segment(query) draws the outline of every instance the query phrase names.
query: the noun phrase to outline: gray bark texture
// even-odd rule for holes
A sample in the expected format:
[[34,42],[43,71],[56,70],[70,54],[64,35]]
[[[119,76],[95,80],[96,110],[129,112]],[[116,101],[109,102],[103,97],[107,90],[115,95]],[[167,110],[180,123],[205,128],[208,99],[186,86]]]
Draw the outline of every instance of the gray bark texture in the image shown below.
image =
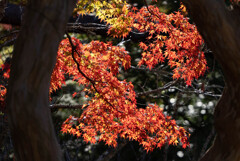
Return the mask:
[[14,153],[17,161],[58,161],[62,160],[60,148],[56,138],[50,114],[48,98],[50,81],[52,70],[55,64],[58,45],[64,34],[66,24],[76,2],[75,0],[29,0],[20,33],[14,47],[10,77],[7,96],[7,105],[9,125],[14,147]]
[[204,156],[200,161],[239,161],[240,159],[240,86],[240,11],[237,6],[231,11],[227,9],[223,0],[182,0],[187,7],[199,31],[206,42],[208,47],[212,50],[214,54],[221,66],[224,73],[226,86],[223,94],[215,108],[214,118],[215,122],[215,127],[217,134],[214,143]]

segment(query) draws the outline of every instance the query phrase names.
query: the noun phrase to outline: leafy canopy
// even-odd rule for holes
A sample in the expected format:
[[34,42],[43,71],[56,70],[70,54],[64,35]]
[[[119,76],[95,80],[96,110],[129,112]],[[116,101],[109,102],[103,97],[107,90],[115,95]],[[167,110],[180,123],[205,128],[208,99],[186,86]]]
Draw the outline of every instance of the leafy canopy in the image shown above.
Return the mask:
[[[88,101],[83,107],[83,113],[79,118],[71,116],[62,124],[62,133],[69,133],[78,137],[82,137],[87,142],[95,143],[97,141],[104,141],[108,145],[117,147],[117,137],[138,141],[147,151],[151,151],[156,147],[161,148],[165,143],[175,145],[181,142],[184,149],[189,145],[188,140],[189,135],[183,127],[179,127],[173,119],[169,116],[165,116],[162,109],[155,104],[148,105],[145,109],[137,108],[136,101],[136,95],[133,84],[125,80],[119,81],[116,76],[119,72],[119,68],[122,67],[126,70],[131,66],[131,58],[127,51],[123,48],[118,46],[113,46],[110,42],[106,43],[98,41],[93,41],[87,44],[82,44],[81,41],[73,37],[69,36],[60,43],[57,55],[57,61],[51,79],[50,94],[59,89],[66,82],[66,74],[70,76],[80,85],[84,87]],[[206,60],[202,51],[203,41],[197,30],[195,25],[189,23],[188,18],[184,17],[180,12],[184,12],[184,7],[177,12],[169,14],[161,13],[157,7],[153,6],[149,6],[138,9],[121,0],[114,0],[104,1],[94,0],[90,1],[86,0],[78,1],[75,12],[79,14],[88,14],[92,13],[97,16],[109,26],[108,31],[108,35],[118,38],[124,38],[128,36],[130,32],[141,32],[148,35],[145,41],[138,44],[142,51],[142,57],[138,64],[140,66],[145,65],[150,69],[154,68],[157,64],[165,62],[173,69],[173,79],[184,79],[187,85],[190,85],[193,80],[204,74],[206,70]],[[0,85],[1,95],[0,100],[1,104],[4,104],[6,89],[5,85]],[[8,80],[9,66],[5,63],[1,69],[5,73],[4,76]]]
[[[55,90],[61,86],[65,79],[64,74],[67,73],[72,76],[79,84],[85,86],[84,90],[89,94],[85,97],[92,97],[83,107],[84,111],[80,118],[70,116],[64,123],[62,127],[62,132],[72,134],[78,137],[82,136],[86,142],[95,143],[97,135],[99,135],[98,141],[105,141],[107,145],[117,146],[117,138],[120,137],[138,141],[148,151],[161,146],[166,143],[175,145],[180,142],[184,148],[189,144],[187,140],[189,135],[184,128],[177,126],[175,121],[168,116],[164,116],[162,109],[155,104],[150,105],[144,109],[137,108],[136,103],[136,95],[131,82],[121,81],[116,78],[120,65],[127,69],[130,67],[131,59],[127,51],[120,47],[114,46],[110,43],[106,43],[94,41],[88,44],[82,44],[77,38],[69,38],[62,41],[59,48],[57,63],[52,78],[52,88],[49,90]],[[203,53],[201,49],[203,41],[195,26],[189,23],[187,19],[179,12],[168,15],[160,12],[158,8],[153,6],[144,7],[139,10],[120,0],[104,1],[79,1],[75,12],[82,14],[94,13],[103,21],[109,25],[108,34],[114,37],[121,38],[127,37],[130,32],[140,32],[148,34],[146,41],[139,43],[139,47],[143,50],[142,58],[139,62],[139,66],[144,65],[151,69],[156,65],[167,60],[174,73],[173,78],[176,79],[183,78],[189,86],[192,80],[204,74],[206,68],[206,61]]]

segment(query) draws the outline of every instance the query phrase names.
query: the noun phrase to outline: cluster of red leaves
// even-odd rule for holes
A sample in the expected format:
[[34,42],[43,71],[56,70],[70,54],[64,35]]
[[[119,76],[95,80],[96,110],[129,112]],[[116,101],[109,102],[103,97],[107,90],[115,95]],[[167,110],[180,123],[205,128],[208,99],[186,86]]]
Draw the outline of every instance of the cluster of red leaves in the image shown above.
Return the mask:
[[[5,107],[5,103],[6,93],[6,87],[2,85],[0,85],[0,104],[1,108]],[[3,110],[2,108],[1,110]]]
[[0,107],[1,107],[0,109],[3,110],[5,110],[1,108],[5,108],[5,101],[7,89],[6,90],[7,81],[9,78],[10,68],[10,64],[8,63],[4,63],[6,64],[2,64],[0,68],[0,79],[1,77],[0,86]]
[[[92,98],[87,104],[83,106],[84,111],[80,118],[75,118],[71,116],[62,124],[62,133],[69,133],[77,136],[78,137],[82,136],[85,141],[93,143],[97,141],[104,141],[108,145],[117,146],[117,138],[120,137],[138,141],[147,151],[151,151],[158,146],[159,148],[166,143],[175,145],[179,142],[181,142],[184,149],[189,144],[187,140],[189,135],[184,128],[177,126],[174,120],[169,117],[165,117],[162,112],[162,109],[155,105],[151,105],[143,109],[136,108],[136,104],[135,93],[131,82],[119,81],[116,77],[117,74],[121,65],[126,69],[130,67],[130,63],[131,59],[127,52],[122,48],[101,42],[97,41],[92,41],[91,43],[83,45],[78,39],[72,38],[72,41],[75,48],[73,53],[71,44],[69,43],[68,39],[63,40],[60,44],[58,52],[56,65],[52,74],[50,92],[54,91],[61,87],[65,82],[65,75],[68,74],[70,76],[81,85],[85,87],[84,91]],[[9,77],[10,65],[5,64],[1,68],[4,73],[4,77],[7,81]],[[1,85],[0,88],[1,94],[0,101],[1,105],[5,100],[6,90],[5,86]]]
[[[106,108],[99,108],[91,109],[91,111],[88,111],[87,115],[84,115],[80,118],[76,118],[71,116],[66,120],[62,126],[62,131],[65,133],[69,133],[78,137],[83,137],[85,141],[95,143],[97,140],[106,142],[107,145],[117,146],[117,141],[118,136],[126,139],[138,141],[147,151],[151,151],[155,148],[161,148],[165,144],[173,145],[177,145],[180,141],[182,143],[182,147],[185,148],[189,144],[187,140],[188,138],[188,134],[185,129],[176,125],[176,122],[169,117],[165,117],[162,112],[162,109],[155,105],[151,105],[143,109],[139,109],[133,108],[134,111],[131,113],[124,113],[120,112],[115,108],[108,108],[108,112],[106,112]],[[100,137],[96,137],[98,133]]]
[[[161,146],[166,143],[171,144],[176,144],[180,141],[184,149],[188,144],[188,133],[182,128],[177,126],[175,122],[168,117],[165,117],[162,112],[162,109],[155,105],[151,105],[145,109],[140,109],[136,108],[136,104],[135,93],[131,82],[120,81],[115,77],[118,72],[120,63],[126,70],[130,65],[130,57],[126,51],[122,48],[96,41],[90,43],[85,45],[81,44],[79,40],[72,38],[72,41],[75,47],[74,55],[72,52],[72,48],[68,40],[66,39],[61,42],[58,53],[57,63],[52,76],[51,89],[56,89],[64,80],[64,73],[68,73],[70,75],[80,84],[86,86],[85,90],[92,99],[87,104],[83,106],[84,111],[79,119],[71,116],[62,124],[62,133],[69,133],[83,138],[86,142],[94,143],[97,141],[104,141],[108,145],[117,146],[117,139],[119,136],[130,140],[137,140],[148,151]],[[72,59],[73,54],[77,63]],[[79,63],[79,69],[77,66]]]
[[203,41],[195,26],[189,23],[187,19],[182,15],[178,12],[167,15],[163,13],[160,13],[158,8],[151,6],[148,8],[143,8],[135,15],[137,20],[135,24],[134,23],[135,28],[142,32],[148,32],[149,34],[148,40],[152,40],[144,43],[140,43],[140,47],[143,49],[142,58],[138,65],[146,64],[150,68],[151,68],[160,62],[163,62],[166,58],[170,67],[173,68],[173,78],[175,79],[182,78],[186,81],[187,85],[191,85],[191,81],[195,78],[197,79],[199,76],[204,74],[206,70],[206,60],[204,54],[201,50],[202,44],[203,46]]
[[[185,80],[187,85],[191,85],[192,80],[204,74],[207,68],[206,64],[206,60],[204,54],[201,50],[204,42],[202,38],[198,32],[196,26],[188,22],[188,18],[184,17],[181,13],[185,12],[183,7],[181,7],[182,11],[172,13],[168,15],[159,11],[159,8],[152,6],[144,7],[139,10],[133,7],[132,12],[128,12],[126,16],[132,18],[131,23],[128,18],[126,23],[131,25],[128,31],[132,30],[148,34],[147,40],[139,44],[140,48],[143,50],[142,57],[138,65],[147,65],[147,67],[151,69],[159,63],[164,63],[162,62],[167,61],[170,67],[173,68],[173,78],[176,79],[181,78]],[[126,36],[126,32],[124,35],[121,35],[116,28],[114,31],[118,36]]]
[[7,63],[2,64],[0,68],[0,69],[3,74],[2,76],[4,77],[2,78],[6,80],[9,79],[10,69],[10,64],[6,62]]
[[12,29],[12,25],[6,24],[0,24],[0,29],[4,30],[8,30],[8,31]]
[[[97,41],[93,41],[89,44],[83,45],[78,39],[72,38],[73,43],[75,47],[76,52],[72,56],[72,47],[67,39],[63,40],[60,44],[58,52],[57,60],[52,76],[50,91],[51,92],[59,88],[64,83],[65,79],[64,74],[68,74],[81,85],[88,87],[90,83],[94,82],[94,86],[92,89],[92,91],[94,87],[99,91],[104,92],[104,88],[110,88],[107,90],[111,91],[112,86],[119,86],[115,83],[116,79],[114,76],[118,73],[120,63],[125,69],[130,68],[130,62],[131,58],[124,49],[116,46],[112,46],[111,43],[105,43]],[[113,82],[113,85],[110,85],[105,82]],[[76,59],[77,63],[74,61],[73,57]],[[84,75],[79,72],[83,71]],[[79,64],[79,69],[77,68]]]
[[[189,136],[185,129],[176,125],[175,121],[168,116],[164,116],[162,109],[155,105],[150,105],[144,109],[137,109],[135,94],[132,83],[118,80],[116,76],[119,72],[119,68],[129,68],[131,59],[127,52],[121,47],[114,46],[110,43],[105,43],[97,41],[93,41],[88,44],[82,44],[77,38],[72,38],[72,45],[67,38],[61,41],[57,55],[57,61],[51,79],[50,93],[60,88],[65,82],[66,73],[80,85],[84,87],[85,97],[90,97],[88,103],[83,106],[84,111],[79,119],[71,116],[62,124],[62,133],[68,133],[81,137],[87,142],[95,143],[97,141],[104,141],[107,145],[117,146],[117,138],[120,137],[137,141],[148,151],[152,151],[154,148],[159,147],[166,143],[174,145],[181,142],[184,149],[189,144],[187,140]],[[131,30],[146,33],[148,34],[147,40],[138,44],[143,51],[139,65],[146,65],[150,69],[161,62],[168,61],[169,66],[173,68],[174,74],[173,79],[183,78],[189,86],[191,81],[204,73],[206,69],[206,61],[201,48],[203,41],[195,26],[189,23],[187,19],[178,12],[169,15],[159,12],[158,8],[151,6],[138,10],[133,7],[131,13],[126,5],[125,5],[114,12],[113,16],[108,22],[111,26],[108,33],[115,37],[126,37]],[[6,88],[1,84],[0,89],[1,93],[0,102],[5,100]],[[4,74],[4,77],[8,78],[9,69]],[[113,22],[118,22],[115,26]],[[1,67],[6,71],[6,67]],[[115,20],[114,16],[117,16]]]

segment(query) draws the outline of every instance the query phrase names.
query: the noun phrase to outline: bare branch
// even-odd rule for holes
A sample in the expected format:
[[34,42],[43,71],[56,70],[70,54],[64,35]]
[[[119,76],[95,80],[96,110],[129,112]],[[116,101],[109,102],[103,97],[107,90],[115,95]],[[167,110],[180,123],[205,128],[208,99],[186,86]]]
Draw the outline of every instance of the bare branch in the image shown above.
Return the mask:
[[177,80],[173,80],[175,81],[172,81],[168,83],[164,86],[156,89],[144,92],[140,92],[136,94],[136,97],[139,97],[144,95],[155,94],[167,89],[168,89],[177,82]]
[[63,109],[80,109],[84,106],[82,105],[71,105],[57,104],[53,104],[49,106],[50,110]]
[[113,149],[114,148],[110,148],[108,149],[101,155],[99,157],[96,161],[108,161],[112,159],[121,149],[127,145],[127,144],[126,140],[125,142],[121,143],[118,144],[118,147]]
[[205,153],[210,142],[211,141],[215,134],[215,130],[213,127],[207,138],[203,146],[201,151],[199,159],[200,158],[202,158]]
[[2,44],[0,46],[0,50],[4,47],[9,46],[14,44],[17,38],[12,38],[14,39],[11,39],[7,41],[6,41]]
[[169,89],[174,89],[179,91],[183,93],[187,93],[198,94],[202,94],[208,96],[219,98],[221,97],[221,95],[212,93],[213,92],[205,92],[201,90],[196,90],[198,89],[194,90],[189,90],[181,89],[177,87],[172,87]]
[[[68,22],[69,22],[66,29],[67,32],[78,33],[87,33],[96,34],[104,36],[107,36],[108,27],[109,27],[105,22],[101,22],[99,18],[94,15],[82,15],[77,18],[71,17],[70,18]],[[4,17],[0,20],[0,23],[15,25],[16,26],[20,26],[22,22],[21,18],[23,14],[24,8],[25,7],[15,5],[13,4],[8,4],[7,8],[6,6]],[[145,40],[148,35],[147,33],[143,33],[139,32],[131,31],[127,37],[126,39],[130,39],[134,42],[139,42]]]

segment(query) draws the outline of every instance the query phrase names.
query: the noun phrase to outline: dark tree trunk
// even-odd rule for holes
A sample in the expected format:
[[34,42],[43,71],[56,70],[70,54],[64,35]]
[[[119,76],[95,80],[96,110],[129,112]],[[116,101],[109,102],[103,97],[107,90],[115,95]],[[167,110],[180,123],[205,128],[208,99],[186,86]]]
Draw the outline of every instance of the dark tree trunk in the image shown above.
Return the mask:
[[240,159],[240,87],[240,11],[237,7],[232,11],[228,10],[225,5],[223,0],[183,0],[189,10],[192,17],[197,26],[199,31],[202,35],[208,46],[214,53],[217,59],[221,65],[224,72],[225,79],[226,85],[224,92],[215,109],[215,114],[214,112],[215,120],[215,126],[217,133],[217,135],[213,145],[201,160],[202,161],[239,161]]
[[7,96],[7,105],[9,125],[14,146],[14,154],[18,161],[55,161],[62,160],[60,149],[56,139],[50,114],[48,96],[51,73],[55,63],[56,56],[58,45],[64,33],[66,24],[75,4],[75,0],[28,0],[29,4],[26,10],[24,21],[21,27],[21,31],[14,47],[14,52],[12,60],[12,64]]
[[0,3],[0,21],[1,21],[5,14],[5,9],[7,5],[7,0],[1,0]]

